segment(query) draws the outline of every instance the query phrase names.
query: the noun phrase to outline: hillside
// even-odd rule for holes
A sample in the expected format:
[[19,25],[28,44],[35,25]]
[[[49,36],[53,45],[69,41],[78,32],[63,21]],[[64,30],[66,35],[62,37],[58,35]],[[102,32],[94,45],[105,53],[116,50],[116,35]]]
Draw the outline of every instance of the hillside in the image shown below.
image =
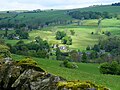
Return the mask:
[[106,5],[103,5],[99,6],[92,6],[84,8],[76,9],[74,10],[87,11],[100,12],[107,12],[112,13],[116,13],[120,14],[120,6],[116,6]]
[[[73,43],[73,44],[69,46],[69,48],[76,49],[85,50],[88,45],[92,47],[93,46],[97,43],[100,36],[106,37],[107,36],[102,34],[98,35],[92,35],[91,32],[94,32],[95,33],[97,29],[97,20],[84,20],[83,26],[78,26],[77,23],[69,25],[58,26],[52,27],[53,26],[49,27],[48,27],[38,30],[35,29],[35,30],[29,32],[29,34],[30,38],[28,40],[24,40],[25,43],[28,43],[34,40],[36,36],[40,36],[42,39],[47,40],[51,45],[51,43],[54,44],[60,44],[61,46],[61,42],[60,40],[56,40],[55,37],[55,33],[58,31],[64,31],[68,34],[67,35],[72,37]],[[104,19],[102,22],[102,32],[110,31],[112,35],[120,36],[120,32],[119,28],[120,24],[119,20],[113,19]],[[18,42],[18,40],[8,40],[7,38],[6,42],[11,44],[14,45],[15,45],[16,42]],[[74,30],[75,31],[75,35],[71,35],[70,32],[70,30]],[[10,30],[12,31],[7,32],[9,33],[13,33],[14,31]],[[0,31],[1,34],[5,33],[3,32],[5,31]]]
[[16,11],[5,11],[8,13],[2,12],[0,12],[0,25],[5,26],[6,24],[10,24],[7,26],[12,27],[14,26],[14,28],[16,24],[27,24],[25,25],[30,26],[34,28],[38,27],[40,24],[41,26],[48,25],[65,24],[70,23],[71,20],[75,20],[75,19],[71,17],[68,13],[74,11],[80,11],[84,12],[85,10],[85,12],[89,11],[98,12],[106,12],[114,14],[119,14],[120,12],[120,6],[114,6],[106,5],[103,5],[99,6],[94,6],[83,8],[76,9],[66,10],[51,10],[37,11],[37,10],[20,12]]
[[[4,58],[9,57],[17,63],[24,66],[34,65],[41,68],[48,73],[59,76],[69,81],[79,80],[82,81],[90,81],[95,83],[99,85],[103,85],[107,87],[111,90],[119,90],[120,88],[120,50],[120,6],[101,5],[92,6],[84,8],[73,9],[63,10],[53,10],[55,9],[47,10],[40,10],[40,9],[29,11],[8,11],[0,12],[0,57]],[[27,62],[27,58],[35,60],[35,63]],[[10,75],[8,67],[7,74],[2,76]],[[10,69],[10,70],[14,71],[14,69]],[[102,68],[104,72],[101,72]],[[6,63],[2,61],[3,64]],[[106,67],[102,67],[102,65],[105,66]],[[0,73],[0,77],[1,75],[3,73]],[[1,68],[1,62],[0,65]],[[0,89],[1,90],[1,84]],[[14,62],[13,65],[14,67]],[[92,90],[94,89],[89,89]],[[104,89],[99,89],[102,90]]]
[[[99,70],[98,66],[99,68],[99,64],[89,64],[81,63],[77,63],[78,67],[77,69],[72,69],[61,67],[60,66],[61,61],[52,60],[44,59],[37,58],[33,58],[40,66],[42,68],[48,72],[52,73],[54,75],[62,76],[64,78],[68,80],[83,80],[81,81],[87,80],[87,81],[89,80],[101,85],[107,86],[108,87],[112,90],[119,90],[120,86],[119,87],[120,81],[119,83],[120,78],[119,76],[113,75],[104,75],[100,74]],[[16,60],[20,60],[24,58],[23,56],[17,55],[13,55],[13,59]]]
[[44,11],[40,11],[38,12],[33,11],[25,12],[18,12],[20,13],[16,12],[12,13],[13,12],[7,13],[0,13],[0,24],[3,25],[7,23],[12,25],[11,26],[18,24],[25,24],[29,26],[31,26],[31,25],[35,27],[35,26],[42,25],[46,25],[54,23],[54,24],[57,23],[66,23],[64,22],[72,20],[72,17],[66,14],[66,11],[62,10],[48,10]]

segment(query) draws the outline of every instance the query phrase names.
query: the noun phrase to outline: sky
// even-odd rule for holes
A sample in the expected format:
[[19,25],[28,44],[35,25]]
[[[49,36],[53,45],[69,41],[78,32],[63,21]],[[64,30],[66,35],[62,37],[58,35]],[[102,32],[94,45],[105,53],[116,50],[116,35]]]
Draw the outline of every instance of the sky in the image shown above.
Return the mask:
[[103,4],[101,5],[109,4],[117,2],[119,2],[120,0],[0,0],[0,11],[11,10],[32,10],[39,9],[43,10],[48,9],[69,9],[78,8],[87,7],[93,5],[99,5]]

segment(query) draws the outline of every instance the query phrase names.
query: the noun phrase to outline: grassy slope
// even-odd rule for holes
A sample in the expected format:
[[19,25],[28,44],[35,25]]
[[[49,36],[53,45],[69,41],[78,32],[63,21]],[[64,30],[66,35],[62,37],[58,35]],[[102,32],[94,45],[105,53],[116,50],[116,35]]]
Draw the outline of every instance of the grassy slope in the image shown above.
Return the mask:
[[[0,18],[8,17],[8,19],[1,20],[0,21],[4,22],[6,20],[6,22],[9,18],[10,19],[10,23],[14,23],[12,22],[17,23],[19,21],[21,23],[29,23],[29,24],[33,22],[37,23],[36,22],[36,21],[39,22],[43,23],[47,21],[50,21],[61,20],[59,19],[64,20],[70,20],[74,19],[72,18],[68,15],[66,13],[67,10],[52,10],[54,11],[48,10],[49,11],[45,11],[37,13],[18,13],[18,15],[14,18],[13,16],[17,15],[14,13],[8,13],[10,14],[6,13],[0,13]],[[107,5],[103,5],[101,6],[88,7],[84,8],[76,9],[71,9],[71,11],[73,10],[88,11],[103,12],[116,13],[120,14],[120,7],[118,6],[111,6]]]
[[[78,67],[77,69],[72,69],[64,68],[59,66],[61,62],[61,61],[52,60],[42,59],[36,58],[32,58],[37,61],[41,68],[42,68],[48,72],[49,72],[56,75],[61,76],[67,79],[68,80],[90,80],[96,83],[101,85],[101,84],[106,86],[110,88],[112,90],[119,90],[120,88],[120,81],[119,83],[120,79],[120,76],[112,75],[104,75],[100,74],[98,66],[99,68],[99,65],[97,64],[91,64],[77,63]],[[20,60],[25,57],[22,56],[16,55],[13,55],[13,59],[18,60]]]
[[[24,23],[31,24],[39,22],[39,23],[43,23],[52,21],[63,20],[72,20],[71,16],[70,16],[66,14],[66,10],[56,10],[52,11],[48,10],[50,11],[46,11],[35,13],[18,13],[16,17],[11,17],[10,20],[11,18],[10,23],[19,23],[17,22]],[[8,15],[4,13],[1,13],[0,16],[1,17],[4,15],[2,14]],[[6,20],[2,20],[0,21],[4,21]],[[10,14],[9,16],[11,16]]]
[[88,11],[99,12],[103,12],[116,13],[120,14],[120,6],[113,6],[107,5],[104,5],[100,6],[95,6],[89,7],[78,9],[76,10],[84,11]]
[[17,14],[14,13],[0,13],[0,18],[11,18]]

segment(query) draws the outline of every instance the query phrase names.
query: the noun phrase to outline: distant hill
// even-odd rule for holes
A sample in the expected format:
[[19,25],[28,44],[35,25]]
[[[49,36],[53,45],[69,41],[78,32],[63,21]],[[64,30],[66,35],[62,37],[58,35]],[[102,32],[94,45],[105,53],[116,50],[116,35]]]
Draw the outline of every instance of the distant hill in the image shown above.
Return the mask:
[[92,6],[84,8],[76,9],[74,10],[87,11],[99,12],[103,12],[116,13],[120,13],[120,6],[116,6],[108,5],[99,5],[101,6],[97,5],[96,6]]
[[52,23],[56,24],[67,23],[66,21],[69,21],[73,19],[72,17],[66,14],[66,10],[48,10],[44,11],[38,11],[40,12],[33,11],[19,12],[20,13],[16,12],[10,13],[12,12],[4,13],[0,13],[0,25],[3,24],[5,24],[9,22],[9,24],[15,24],[13,25],[18,24],[27,24],[27,25],[35,27],[39,25],[45,25],[54,24]]
[[29,11],[25,10],[25,11],[23,10],[7,11],[3,13],[4,12],[0,12],[0,28],[5,27],[7,26],[12,27],[16,25],[24,24],[23,27],[24,25],[29,26],[34,28],[38,28],[38,26],[42,26],[40,27],[47,25],[55,25],[62,24],[71,23],[71,20],[74,20],[74,18],[68,14],[69,12],[76,11],[86,12],[90,11],[97,12],[106,12],[114,14],[120,14],[120,6],[104,5],[95,5],[97,6],[92,6],[84,8],[75,9],[63,10],[56,10],[50,9],[52,10],[47,10],[41,11],[40,9],[36,11],[37,10]]

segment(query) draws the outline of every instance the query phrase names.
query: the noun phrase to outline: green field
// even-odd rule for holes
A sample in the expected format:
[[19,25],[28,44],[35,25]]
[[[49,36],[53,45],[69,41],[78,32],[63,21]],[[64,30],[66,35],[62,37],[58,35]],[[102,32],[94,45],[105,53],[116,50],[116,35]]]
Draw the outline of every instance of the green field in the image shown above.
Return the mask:
[[[112,90],[119,90],[120,88],[120,76],[114,75],[104,75],[100,74],[99,69],[99,64],[89,64],[81,63],[77,63],[78,67],[77,69],[70,69],[62,67],[59,66],[61,62],[61,61],[54,60],[50,60],[37,58],[33,58],[34,60],[38,62],[39,66],[45,70],[46,71],[55,75],[61,76],[66,79],[69,80],[80,80],[84,81],[85,80],[89,80],[94,82],[100,85],[104,85],[111,89]],[[17,55],[12,55],[13,59],[16,60],[20,60],[25,57]]]
[[[34,30],[30,32],[29,33],[30,38],[28,40],[24,40],[26,44],[27,43],[28,43],[32,41],[33,41],[36,36],[39,36],[45,40],[46,40],[51,44],[57,44],[62,45],[60,40],[56,40],[55,37],[55,33],[58,31],[64,31],[68,34],[67,35],[72,37],[73,44],[69,46],[69,48],[76,49],[85,50],[85,49],[88,45],[90,46],[94,46],[92,45],[97,44],[100,37],[105,37],[107,36],[100,33],[97,36],[96,34],[92,35],[91,32],[94,32],[95,33],[98,28],[97,25],[97,21],[99,20],[84,20],[83,26],[78,26],[77,23],[72,24],[68,25],[48,27],[38,30]],[[120,21],[116,19],[106,19],[102,20],[102,32],[105,31],[103,32],[108,31],[110,31],[112,35],[114,35],[119,36],[120,34],[120,28],[119,30],[120,25]],[[6,43],[11,43],[13,45],[20,40],[6,40]],[[70,30],[74,30],[75,31],[75,35],[72,36],[70,33]],[[0,31],[0,33],[4,33],[4,31]],[[9,31],[9,33],[12,32],[14,31]]]

